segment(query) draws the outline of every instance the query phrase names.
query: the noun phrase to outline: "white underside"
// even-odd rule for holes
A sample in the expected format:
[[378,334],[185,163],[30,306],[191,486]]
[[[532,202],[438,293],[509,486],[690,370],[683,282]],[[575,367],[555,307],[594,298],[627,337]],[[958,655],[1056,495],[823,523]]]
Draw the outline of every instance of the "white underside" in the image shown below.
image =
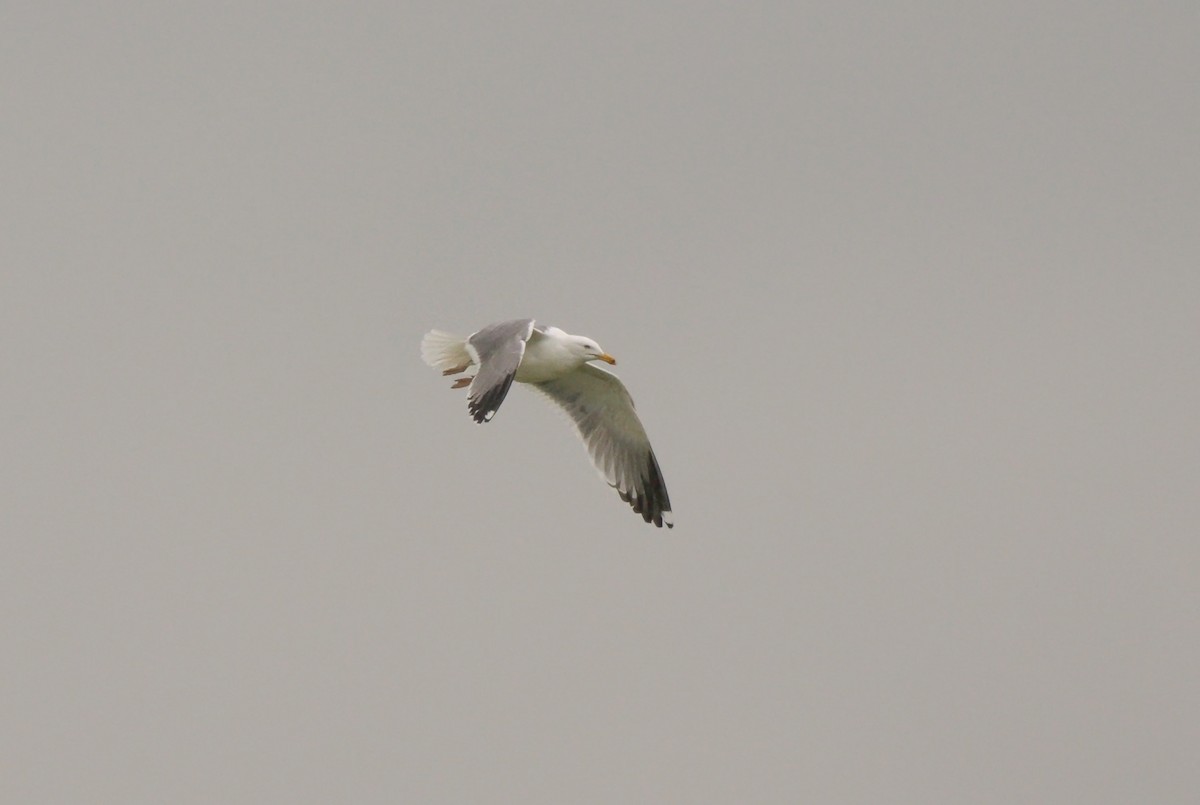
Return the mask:
[[539,337],[535,336],[527,342],[524,354],[515,376],[516,381],[526,383],[539,383],[558,378],[579,368],[583,363],[578,356],[571,354],[552,330]]

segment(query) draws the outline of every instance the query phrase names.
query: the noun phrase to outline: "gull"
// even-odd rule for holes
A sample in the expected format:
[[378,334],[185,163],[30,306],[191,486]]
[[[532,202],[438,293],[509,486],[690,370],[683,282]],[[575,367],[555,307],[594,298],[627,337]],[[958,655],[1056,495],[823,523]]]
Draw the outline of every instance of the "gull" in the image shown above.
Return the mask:
[[614,366],[617,361],[590,338],[567,333],[555,327],[538,325],[534,319],[516,319],[488,325],[466,338],[431,329],[421,341],[422,360],[447,376],[474,370],[474,375],[457,379],[451,388],[468,387],[468,411],[477,424],[492,420],[514,381],[527,384],[546,395],[570,416],[595,468],[645,522],[673,528],[671,506],[660,468],[628,391],[616,376],[590,363],[599,360]]

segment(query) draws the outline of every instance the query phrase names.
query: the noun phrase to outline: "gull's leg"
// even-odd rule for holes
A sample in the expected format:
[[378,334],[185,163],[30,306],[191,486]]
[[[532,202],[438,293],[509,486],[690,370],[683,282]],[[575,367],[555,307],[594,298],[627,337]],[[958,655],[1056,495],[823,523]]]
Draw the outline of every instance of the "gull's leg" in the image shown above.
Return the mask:
[[452,384],[451,389],[457,389],[462,388],[467,386],[473,381],[474,377],[469,377],[465,378],[461,378],[457,380]]

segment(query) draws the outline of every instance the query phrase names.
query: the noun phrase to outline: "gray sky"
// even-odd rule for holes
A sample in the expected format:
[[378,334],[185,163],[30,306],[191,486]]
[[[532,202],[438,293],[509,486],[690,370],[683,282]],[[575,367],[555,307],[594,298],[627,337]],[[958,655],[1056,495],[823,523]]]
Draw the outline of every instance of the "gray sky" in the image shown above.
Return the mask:
[[[2,609],[0,800],[17,803],[468,802],[1185,803],[1200,786],[1200,548],[1200,363],[1197,348],[1200,296],[1200,15],[1187,3],[662,4],[67,4],[7,3],[0,12],[0,266]],[[432,326],[462,332],[521,315],[593,337],[618,358],[662,464],[678,522],[673,532],[646,527],[598,478],[565,420],[535,394],[517,388],[490,425],[470,423],[463,398],[418,359],[419,336]]]

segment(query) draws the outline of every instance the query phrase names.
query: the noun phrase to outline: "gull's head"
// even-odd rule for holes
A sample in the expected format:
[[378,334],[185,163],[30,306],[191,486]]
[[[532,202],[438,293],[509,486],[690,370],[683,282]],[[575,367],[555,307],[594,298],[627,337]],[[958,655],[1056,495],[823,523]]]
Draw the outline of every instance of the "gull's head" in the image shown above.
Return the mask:
[[573,342],[573,349],[578,357],[579,357],[585,362],[596,360],[600,360],[612,365],[616,365],[616,360],[602,349],[597,342],[589,338],[580,336],[575,336]]

